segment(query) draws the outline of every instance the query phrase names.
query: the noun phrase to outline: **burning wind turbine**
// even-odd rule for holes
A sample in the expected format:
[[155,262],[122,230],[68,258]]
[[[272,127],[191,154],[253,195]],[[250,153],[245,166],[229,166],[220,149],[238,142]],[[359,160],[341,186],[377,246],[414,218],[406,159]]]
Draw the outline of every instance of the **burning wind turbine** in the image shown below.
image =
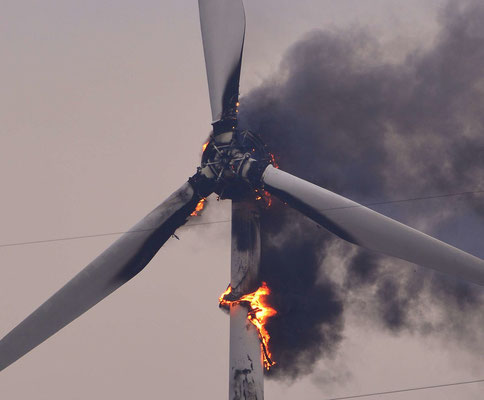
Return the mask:
[[5,369],[138,274],[150,261],[164,244],[213,191],[222,199],[232,199],[232,252],[230,293],[222,297],[222,303],[229,302],[231,326],[229,392],[230,400],[263,399],[263,361],[270,366],[272,362],[265,323],[275,312],[263,301],[267,288],[260,282],[259,269],[261,249],[259,216],[262,211],[256,199],[263,190],[280,199],[338,237],[359,246],[448,274],[484,287],[484,261],[339,195],[276,168],[274,159],[259,135],[237,129],[239,83],[245,30],[245,16],[242,0],[199,0],[200,18],[211,108],[213,131],[202,155],[201,162],[195,174],[168,198],[121,237],[15,328],[0,341],[0,370]]

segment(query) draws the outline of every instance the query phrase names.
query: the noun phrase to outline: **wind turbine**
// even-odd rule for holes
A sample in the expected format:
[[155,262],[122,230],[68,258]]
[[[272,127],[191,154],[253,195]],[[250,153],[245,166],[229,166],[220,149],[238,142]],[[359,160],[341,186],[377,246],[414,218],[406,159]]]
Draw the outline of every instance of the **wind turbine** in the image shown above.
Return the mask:
[[[202,34],[208,77],[213,130],[196,173],[174,193],[105,251],[0,341],[0,370],[7,367],[93,306],[132,278],[145,267],[165,242],[187,219],[201,199],[214,192],[233,201],[232,280],[232,295],[234,299],[253,290],[258,283],[257,271],[260,248],[257,207],[254,190],[267,190],[339,237],[360,246],[437,270],[480,285],[484,285],[484,261],[338,195],[275,168],[270,155],[258,135],[237,130],[238,90],[244,38],[245,22],[242,0],[199,0]],[[254,394],[260,399],[262,395],[262,370],[259,340],[255,331],[247,331],[247,309],[236,303],[231,309],[231,399]],[[251,369],[245,368],[244,354],[250,356]]]

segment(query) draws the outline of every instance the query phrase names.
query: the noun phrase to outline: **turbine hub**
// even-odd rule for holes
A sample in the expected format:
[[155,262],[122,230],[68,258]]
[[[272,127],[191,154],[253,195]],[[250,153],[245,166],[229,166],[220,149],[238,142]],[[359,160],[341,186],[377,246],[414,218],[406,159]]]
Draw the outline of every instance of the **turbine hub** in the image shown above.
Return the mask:
[[272,157],[259,135],[253,133],[247,130],[241,131],[235,130],[216,135],[211,135],[210,139],[202,155],[200,173],[207,178],[213,181],[215,185],[215,192],[222,198],[241,199],[253,194],[254,189],[261,187],[260,179],[263,172],[267,165],[271,163]]

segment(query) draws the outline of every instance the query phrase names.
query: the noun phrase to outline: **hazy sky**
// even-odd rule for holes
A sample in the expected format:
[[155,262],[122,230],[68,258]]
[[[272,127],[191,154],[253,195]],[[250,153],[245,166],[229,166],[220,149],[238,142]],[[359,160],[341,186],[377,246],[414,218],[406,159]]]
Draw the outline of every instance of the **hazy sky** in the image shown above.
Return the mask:
[[[1,185],[0,244],[124,231],[146,214],[195,172],[202,144],[209,131],[210,113],[198,17],[198,5],[196,0],[41,1],[2,1],[0,16],[0,179]],[[228,391],[228,317],[217,308],[217,298],[229,282],[230,250],[230,203],[213,201],[199,222],[219,222],[179,229],[180,241],[170,239],[147,268],[136,278],[19,361],[0,374],[0,398],[16,400],[171,398],[224,399]],[[349,317],[345,339],[334,360],[321,361],[313,374],[290,385],[266,381],[266,399],[315,399],[483,378],[484,360],[440,339],[415,335],[391,336]],[[445,1],[335,0],[246,0],[247,32],[241,87],[242,95],[275,72],[286,48],[311,29],[340,29],[350,26],[369,27],[389,49],[388,59],[400,59],[410,48],[430,45],[437,26],[436,18]],[[7,332],[105,248],[117,237],[104,237],[0,248],[0,337]],[[390,400],[449,399],[476,400],[482,398],[482,385],[467,386],[386,396]]]

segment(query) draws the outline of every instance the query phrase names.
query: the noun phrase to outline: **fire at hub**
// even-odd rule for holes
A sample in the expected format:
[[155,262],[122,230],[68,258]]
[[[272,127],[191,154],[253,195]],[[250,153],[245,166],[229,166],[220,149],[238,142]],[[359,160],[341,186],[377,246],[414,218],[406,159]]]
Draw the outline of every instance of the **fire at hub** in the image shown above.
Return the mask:
[[248,319],[258,330],[263,358],[263,364],[267,371],[276,363],[272,359],[272,355],[269,348],[269,344],[270,336],[265,326],[269,318],[277,314],[277,311],[268,305],[265,298],[270,294],[270,290],[266,283],[262,281],[262,285],[254,292],[243,296],[236,300],[229,300],[227,299],[232,291],[232,287],[230,285],[224,293],[219,297],[219,306],[223,308],[230,308],[231,305],[236,304],[242,304],[248,307]]

